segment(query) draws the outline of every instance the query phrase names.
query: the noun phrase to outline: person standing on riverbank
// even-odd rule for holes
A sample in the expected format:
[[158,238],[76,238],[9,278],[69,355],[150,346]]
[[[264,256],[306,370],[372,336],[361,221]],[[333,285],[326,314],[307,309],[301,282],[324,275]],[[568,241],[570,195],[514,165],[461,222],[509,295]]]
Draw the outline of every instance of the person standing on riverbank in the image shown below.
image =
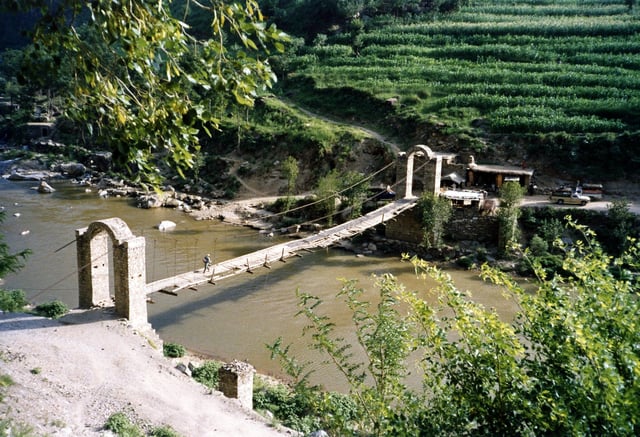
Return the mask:
[[211,258],[210,254],[207,254],[203,259],[204,268],[203,273],[206,273],[211,265]]

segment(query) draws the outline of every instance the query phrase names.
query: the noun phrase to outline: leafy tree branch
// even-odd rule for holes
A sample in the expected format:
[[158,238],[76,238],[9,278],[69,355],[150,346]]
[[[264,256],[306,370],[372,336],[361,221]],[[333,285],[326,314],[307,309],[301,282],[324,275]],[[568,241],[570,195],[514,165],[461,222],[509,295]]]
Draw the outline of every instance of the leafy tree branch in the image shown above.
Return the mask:
[[28,11],[38,8],[43,15],[31,36],[38,54],[33,60],[34,64],[49,54],[59,63],[64,59],[71,65],[72,79],[66,101],[67,115],[84,126],[95,141],[106,145],[113,151],[116,162],[126,167],[143,182],[158,184],[161,178],[157,157],[181,174],[194,166],[194,155],[199,153],[199,136],[218,128],[218,119],[210,109],[208,93],[214,92],[243,105],[252,106],[258,91],[271,86],[276,80],[267,60],[270,50],[281,50],[288,37],[272,25],[267,27],[256,1],[230,2],[214,0],[190,3],[212,15],[209,38],[200,40],[191,35],[189,26],[172,15],[168,1],[130,0],[119,2],[105,1],[63,0],[53,5],[43,0],[20,2],[1,0],[1,10]]
[[[329,432],[345,435],[637,435],[640,387],[640,331],[638,324],[640,279],[635,275],[613,276],[611,266],[624,265],[637,273],[640,244],[631,239],[624,255],[615,258],[606,254],[594,237],[593,232],[567,218],[567,226],[580,238],[570,245],[556,241],[563,258],[563,270],[550,279],[539,271],[535,290],[526,289],[506,273],[484,264],[480,276],[502,288],[505,297],[516,302],[517,313],[509,320],[475,302],[471,293],[460,291],[448,275],[429,263],[416,258],[411,259],[418,275],[434,279],[436,286],[427,290],[408,291],[390,275],[379,277],[376,283],[378,295],[368,303],[362,299],[365,294],[353,281],[346,281],[339,294],[351,312],[355,335],[355,342],[335,337],[335,325],[328,316],[319,314],[320,300],[301,294],[302,315],[310,322],[304,332],[311,335],[310,346],[329,357],[327,361],[347,377],[355,415],[345,415],[338,404],[329,402],[330,396],[320,396],[316,416]],[[405,378],[409,368],[416,365],[420,368],[421,386],[408,386]]]

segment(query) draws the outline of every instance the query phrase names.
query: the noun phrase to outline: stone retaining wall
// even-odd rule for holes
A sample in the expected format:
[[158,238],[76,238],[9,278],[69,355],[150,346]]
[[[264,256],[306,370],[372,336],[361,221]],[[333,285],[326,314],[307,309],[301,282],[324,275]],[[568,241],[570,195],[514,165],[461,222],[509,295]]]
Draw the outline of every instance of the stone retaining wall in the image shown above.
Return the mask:
[[[452,217],[446,225],[446,239],[454,242],[459,241],[472,240],[492,244],[497,244],[499,227],[497,217],[493,216],[483,215],[476,208],[455,208]],[[420,222],[418,210],[413,209],[404,212],[386,224],[385,236],[390,239],[404,241],[411,243],[419,244],[422,240],[423,233]]]

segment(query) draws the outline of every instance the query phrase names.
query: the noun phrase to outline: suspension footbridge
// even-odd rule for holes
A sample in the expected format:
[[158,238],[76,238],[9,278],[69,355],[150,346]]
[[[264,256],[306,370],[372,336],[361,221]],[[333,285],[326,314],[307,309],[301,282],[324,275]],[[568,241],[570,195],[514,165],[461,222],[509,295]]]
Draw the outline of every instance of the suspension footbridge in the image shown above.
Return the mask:
[[[160,291],[176,294],[180,291],[207,283],[215,283],[229,277],[261,268],[269,268],[272,264],[294,256],[301,256],[301,252],[330,246],[340,240],[352,237],[389,220],[414,207],[418,199],[413,193],[414,174],[418,174],[417,183],[422,191],[438,193],[440,189],[440,179],[443,163],[451,164],[456,155],[434,153],[426,145],[416,145],[406,153],[399,155],[396,161],[396,182],[392,186],[404,186],[404,196],[399,200],[394,201],[363,216],[303,238],[279,244],[211,265],[211,271],[193,270],[149,283],[146,282],[145,238],[134,235],[124,221],[116,217],[94,221],[87,228],[76,229],[76,241],[78,268],[79,307],[85,309],[111,302],[111,282],[115,291],[116,312],[133,323],[143,325],[147,323],[146,295]],[[364,183],[393,164],[393,162],[356,183]],[[415,157],[422,163],[414,168]],[[333,193],[332,198],[340,193]],[[106,256],[112,252],[112,257]]]
[[402,212],[415,206],[417,198],[405,198],[390,203],[365,215],[306,237],[279,244],[218,263],[212,265],[206,273],[202,269],[187,272],[146,284],[146,294],[162,291],[172,294],[177,294],[181,290],[193,288],[206,283],[214,283],[241,273],[251,273],[258,268],[270,268],[272,263],[283,262],[288,258],[301,255],[302,251],[310,251],[314,249],[327,247],[341,240],[352,237],[395,217]]

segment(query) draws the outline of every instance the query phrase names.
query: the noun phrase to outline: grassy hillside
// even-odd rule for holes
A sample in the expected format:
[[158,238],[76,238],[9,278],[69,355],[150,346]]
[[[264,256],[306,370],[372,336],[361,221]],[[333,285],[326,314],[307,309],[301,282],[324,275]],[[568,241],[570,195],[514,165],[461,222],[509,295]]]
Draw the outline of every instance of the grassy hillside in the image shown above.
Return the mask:
[[[216,189],[225,190],[230,197],[239,188],[230,177],[234,166],[241,162],[236,174],[244,179],[254,180],[258,186],[269,191],[274,187],[267,187],[269,179],[281,174],[282,162],[291,157],[299,161],[300,173],[297,182],[298,190],[305,191],[313,189],[318,179],[335,169],[342,174],[352,171],[368,174],[383,167],[393,160],[393,155],[387,146],[367,133],[354,127],[327,121],[311,116],[276,98],[265,96],[257,100],[254,108],[242,110],[235,108],[221,117],[221,129],[213,134],[212,138],[203,138],[201,143],[204,154],[195,171]],[[394,175],[380,174],[379,178],[389,178]],[[281,175],[280,185],[285,186],[285,178]],[[381,182],[376,178],[372,183]]]
[[517,146],[523,156],[532,161],[553,158],[551,164],[584,179],[604,179],[623,176],[634,177],[640,162],[640,17],[622,1],[503,1],[477,0],[455,13],[421,21],[377,20],[366,21],[363,32],[337,32],[324,38],[316,38],[316,45],[299,49],[296,56],[287,60],[282,89],[293,98],[310,106],[345,117],[365,120],[411,143],[446,137],[450,145],[480,153]]

